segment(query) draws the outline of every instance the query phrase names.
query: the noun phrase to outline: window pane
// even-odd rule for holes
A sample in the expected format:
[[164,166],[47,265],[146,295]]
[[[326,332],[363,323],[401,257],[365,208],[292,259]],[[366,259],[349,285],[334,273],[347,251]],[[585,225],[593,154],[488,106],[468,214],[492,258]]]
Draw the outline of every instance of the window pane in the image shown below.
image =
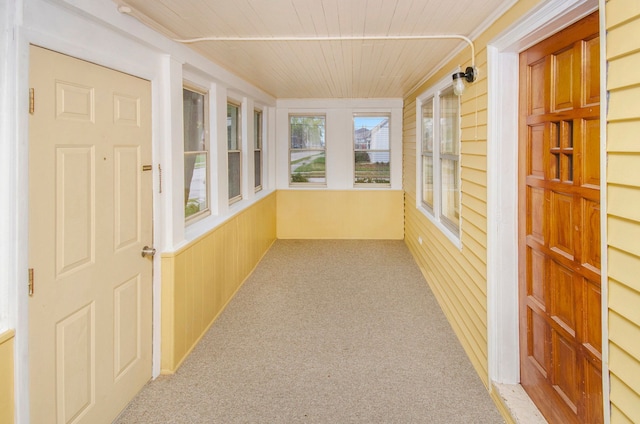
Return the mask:
[[378,184],[390,184],[390,155],[389,151],[355,151],[355,162],[354,166],[355,172],[355,184],[361,184],[371,183]]
[[254,111],[254,150],[258,150],[262,148],[262,113],[259,111]]
[[422,107],[422,150],[425,152],[433,152],[433,97],[424,103]]
[[262,183],[262,155],[261,151],[262,147],[262,112],[255,110],[254,113],[254,187],[261,187]]
[[263,184],[261,182],[262,164],[262,153],[259,149],[254,152],[254,187],[259,187]]
[[326,175],[325,162],[326,158],[325,149],[325,116],[290,116],[290,183],[326,183]]
[[241,195],[241,181],[240,177],[241,173],[241,162],[240,164],[241,157],[240,152],[234,151],[236,152],[228,152],[228,170],[229,176],[228,183],[229,199],[233,199]]
[[423,156],[422,173],[423,171],[422,198],[423,203],[433,210],[433,156]]
[[458,164],[457,160],[444,159],[441,161],[442,171],[442,190],[441,213],[442,217],[445,218],[457,229],[459,222],[459,187]]
[[205,105],[204,107],[205,97],[203,94],[191,91],[183,88],[183,110],[184,132],[184,152],[195,151],[202,151],[206,150],[205,143]]
[[228,150],[240,150],[239,143],[239,134],[238,130],[239,120],[239,110],[238,106],[231,104],[227,104],[227,128]]
[[185,219],[193,216],[208,209],[207,169],[208,165],[208,157],[206,137],[206,95],[189,89],[183,88],[183,125],[184,147],[184,195]]
[[295,183],[326,183],[325,154],[325,150],[298,150],[300,151],[291,150],[291,165],[290,182]]
[[325,116],[290,116],[290,125],[291,149],[325,149]]
[[185,153],[185,217],[187,218],[202,211],[208,209],[207,200],[207,174],[206,170],[207,158],[207,152],[196,152],[194,153]]
[[355,149],[389,150],[389,116],[356,116],[354,119],[354,137]]
[[459,97],[454,94],[452,86],[442,91],[440,99],[440,111],[441,117],[440,121],[441,125],[440,129],[441,139],[441,154],[452,154],[457,155],[459,150]]

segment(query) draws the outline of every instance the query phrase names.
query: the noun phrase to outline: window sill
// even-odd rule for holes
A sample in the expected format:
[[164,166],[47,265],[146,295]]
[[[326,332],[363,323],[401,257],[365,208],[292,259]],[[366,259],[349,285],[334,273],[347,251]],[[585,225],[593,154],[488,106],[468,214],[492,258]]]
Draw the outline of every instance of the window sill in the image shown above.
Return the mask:
[[458,250],[462,251],[462,243],[460,237],[452,232],[448,227],[438,220],[427,210],[421,206],[417,206],[417,209],[438,228],[451,242],[455,246],[456,246]]
[[203,236],[213,230],[244,210],[262,200],[275,192],[275,190],[266,190],[264,189],[259,192],[250,200],[246,199],[238,200],[229,207],[228,212],[223,215],[210,215],[188,225],[185,229],[184,236],[184,240],[172,249],[176,250],[183,246],[192,242]]

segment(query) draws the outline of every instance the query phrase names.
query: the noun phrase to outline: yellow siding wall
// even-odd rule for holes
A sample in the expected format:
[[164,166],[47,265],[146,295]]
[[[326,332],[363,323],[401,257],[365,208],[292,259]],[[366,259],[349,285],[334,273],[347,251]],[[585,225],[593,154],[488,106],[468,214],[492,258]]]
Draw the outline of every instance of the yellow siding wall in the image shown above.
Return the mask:
[[[404,99],[403,132],[403,186],[405,190],[405,241],[422,270],[424,275],[483,382],[488,386],[487,301],[487,176],[486,172],[487,126],[487,43],[537,4],[536,0],[526,0],[518,2],[486,31],[474,41],[476,52],[475,64],[479,71],[479,80],[468,86],[461,100],[461,159],[462,201],[461,250],[454,246],[432,222],[416,208],[416,97],[443,78],[448,77],[458,64],[464,68],[470,65],[470,50],[466,49],[412,94]],[[418,244],[418,237],[422,237],[423,245]]]
[[9,331],[0,335],[0,423],[7,424],[14,422],[14,335],[14,331]]
[[277,190],[277,235],[279,239],[393,239],[400,240],[404,238],[403,221],[403,190]]
[[607,87],[610,93],[607,132],[608,169],[607,174],[608,279],[609,285],[609,333],[612,423],[640,423],[640,279],[638,275],[640,271],[640,196],[640,75],[636,70],[640,68],[640,3],[636,0],[609,0],[606,5],[608,78]]
[[209,233],[176,252],[162,255],[162,318],[161,366],[163,374],[174,372],[234,295],[275,240],[276,234],[275,226],[276,197],[274,193],[224,223]]

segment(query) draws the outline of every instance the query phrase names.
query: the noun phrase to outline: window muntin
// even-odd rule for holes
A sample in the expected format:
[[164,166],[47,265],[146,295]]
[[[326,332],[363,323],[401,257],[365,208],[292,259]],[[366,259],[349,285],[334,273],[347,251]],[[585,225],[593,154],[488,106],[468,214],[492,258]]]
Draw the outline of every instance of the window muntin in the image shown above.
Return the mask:
[[241,184],[241,174],[242,170],[241,163],[241,141],[240,136],[241,132],[240,125],[241,125],[240,106],[234,103],[227,103],[227,134],[228,156],[228,198],[230,204],[242,199]]
[[460,229],[460,115],[459,97],[454,94],[453,87],[449,85],[439,90],[433,95],[421,101],[421,105],[419,113],[420,119],[421,183],[421,190],[420,197],[421,205],[425,211],[448,230],[455,238],[459,239]]
[[263,128],[263,115],[261,110],[254,110],[254,181],[254,187],[256,192],[262,189],[262,160]]
[[289,157],[290,169],[289,180],[291,184],[326,184],[326,157],[325,134],[325,116],[317,115],[290,115],[289,119],[290,125],[290,153]]
[[368,185],[373,184],[390,186],[390,115],[354,115],[353,122],[354,131],[353,135],[354,145],[354,185]]
[[184,155],[184,186],[185,220],[190,221],[210,213],[208,189],[209,150],[208,145],[207,94],[185,87],[183,91]]

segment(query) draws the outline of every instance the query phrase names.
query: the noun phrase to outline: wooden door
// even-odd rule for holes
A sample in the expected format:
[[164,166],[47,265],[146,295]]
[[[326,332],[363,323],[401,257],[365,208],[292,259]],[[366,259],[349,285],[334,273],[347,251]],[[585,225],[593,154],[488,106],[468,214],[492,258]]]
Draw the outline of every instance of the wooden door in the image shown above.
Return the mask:
[[597,12],[522,53],[520,59],[520,153],[519,246],[521,383],[550,423],[597,423],[603,420],[602,398],[600,249],[600,166],[599,47],[598,16]]
[[151,285],[152,261],[141,256],[143,246],[152,242],[152,173],[142,171],[142,165],[151,163],[150,82],[37,47],[30,47],[30,82],[35,94],[34,110],[30,116],[29,189],[29,265],[34,271],[35,289],[29,303],[30,413],[32,423],[110,423],[150,378],[152,369],[151,350]]

